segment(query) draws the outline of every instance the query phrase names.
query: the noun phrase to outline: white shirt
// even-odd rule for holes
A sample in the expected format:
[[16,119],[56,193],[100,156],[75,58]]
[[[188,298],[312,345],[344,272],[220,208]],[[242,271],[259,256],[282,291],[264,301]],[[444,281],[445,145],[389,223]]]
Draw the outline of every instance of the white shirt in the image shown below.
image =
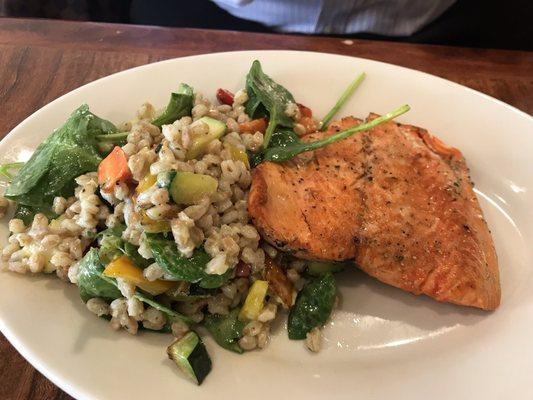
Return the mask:
[[258,22],[279,31],[288,32],[340,34],[365,32],[393,36],[409,36],[436,18],[457,0],[212,0],[220,7],[237,17]]

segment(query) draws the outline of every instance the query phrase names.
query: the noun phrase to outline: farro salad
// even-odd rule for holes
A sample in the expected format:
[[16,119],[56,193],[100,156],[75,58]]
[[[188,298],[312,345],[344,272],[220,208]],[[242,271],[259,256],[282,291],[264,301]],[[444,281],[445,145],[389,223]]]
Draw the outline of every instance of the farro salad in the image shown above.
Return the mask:
[[[265,348],[269,341],[270,324],[280,315],[288,313],[287,331],[290,339],[303,340],[309,351],[318,352],[321,342],[321,328],[330,316],[336,302],[336,286],[333,274],[343,268],[343,264],[301,260],[280,251],[262,239],[249,217],[247,203],[253,168],[261,162],[284,162],[302,153],[322,147],[370,127],[363,124],[315,142],[300,142],[299,136],[325,128],[363,79],[364,74],[355,79],[323,121],[315,120],[309,108],[297,103],[291,93],[264,73],[256,60],[246,77],[246,87],[234,93],[219,88],[214,103],[183,82],[173,94],[166,108],[159,112],[148,102],[141,106],[134,119],[117,126],[91,113],[87,105],[82,105],[40,145],[26,163],[10,163],[2,165],[0,172],[10,184],[0,202],[0,213],[3,217],[11,206],[16,211],[9,223],[10,237],[1,254],[1,269],[22,273],[52,273],[78,287],[81,299],[91,313],[108,320],[112,329],[123,329],[132,335],[144,330],[170,333],[174,338],[167,350],[168,355],[189,378],[200,385],[211,369],[211,360],[199,334],[210,334],[222,348],[238,353]],[[372,122],[373,126],[392,119],[409,109],[405,106]]]

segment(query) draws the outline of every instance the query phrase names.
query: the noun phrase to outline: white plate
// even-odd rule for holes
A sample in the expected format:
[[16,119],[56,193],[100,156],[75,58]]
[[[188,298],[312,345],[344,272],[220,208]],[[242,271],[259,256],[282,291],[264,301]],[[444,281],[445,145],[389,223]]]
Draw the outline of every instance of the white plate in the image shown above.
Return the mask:
[[[500,264],[503,297],[501,308],[491,313],[442,304],[423,297],[416,297],[378,283],[355,271],[344,272],[338,280],[342,297],[340,308],[325,331],[326,347],[317,356],[308,353],[301,342],[289,342],[283,327],[278,328],[267,349],[238,356],[216,346],[210,338],[205,341],[213,360],[213,371],[199,388],[182,378],[165,355],[170,336],[145,333],[135,337],[123,332],[112,332],[105,321],[91,316],[79,299],[76,288],[49,277],[31,277],[5,273],[0,276],[0,329],[24,357],[60,387],[78,399],[132,399],[295,398],[318,399],[331,398],[394,399],[533,398],[533,338],[533,277],[530,270],[533,259],[533,121],[531,117],[501,102],[451,82],[416,71],[364,59],[305,52],[265,51],[212,54],[171,60],[125,71],[88,84],[50,103],[20,124],[0,144],[2,160],[23,157],[66,119],[69,113],[85,101],[95,113],[116,122],[129,118],[146,99],[162,107],[179,82],[186,82],[210,97],[220,86],[234,91],[243,86],[245,75],[253,59],[260,59],[267,72],[319,115],[323,115],[354,76],[364,70],[368,77],[342,113],[364,116],[370,111],[383,113],[407,102],[413,109],[399,120],[428,128],[449,144],[460,148],[468,161],[477,192],[494,238]],[[2,239],[7,235],[5,222],[1,228]]]

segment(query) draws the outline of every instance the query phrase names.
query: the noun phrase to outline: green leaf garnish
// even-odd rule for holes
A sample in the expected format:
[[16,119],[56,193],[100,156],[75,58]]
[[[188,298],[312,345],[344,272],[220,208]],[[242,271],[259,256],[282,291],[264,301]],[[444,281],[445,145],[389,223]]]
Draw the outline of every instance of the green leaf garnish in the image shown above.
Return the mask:
[[316,141],[307,143],[303,142],[294,143],[294,144],[283,147],[272,147],[265,150],[264,160],[266,161],[279,162],[277,163],[288,161],[297,155],[305,152],[319,149],[331,144],[342,140],[356,133],[372,129],[381,124],[391,120],[405,113],[411,109],[408,105],[405,105],[391,112],[379,117],[374,120],[340,132]]
[[333,118],[337,113],[344,105],[355,91],[360,85],[366,76],[367,75],[363,72],[355,79],[351,83],[341,96],[334,106],[327,114],[324,118],[322,122],[321,131],[326,130],[329,124]]

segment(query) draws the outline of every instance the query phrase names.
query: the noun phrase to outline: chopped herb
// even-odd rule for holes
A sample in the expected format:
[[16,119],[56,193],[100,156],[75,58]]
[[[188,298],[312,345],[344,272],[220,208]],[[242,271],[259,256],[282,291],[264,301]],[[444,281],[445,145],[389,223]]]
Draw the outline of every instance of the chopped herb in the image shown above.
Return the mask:
[[331,110],[327,114],[322,121],[322,125],[321,129],[322,131],[326,130],[329,124],[333,118],[342,107],[346,103],[350,97],[360,85],[364,79],[366,75],[365,73],[361,73],[348,87],[343,93],[337,102]]
[[14,176],[11,171],[12,170],[17,170],[21,168],[26,163],[22,162],[13,162],[9,163],[5,163],[0,165],[0,176],[5,178],[6,182],[11,182]]

